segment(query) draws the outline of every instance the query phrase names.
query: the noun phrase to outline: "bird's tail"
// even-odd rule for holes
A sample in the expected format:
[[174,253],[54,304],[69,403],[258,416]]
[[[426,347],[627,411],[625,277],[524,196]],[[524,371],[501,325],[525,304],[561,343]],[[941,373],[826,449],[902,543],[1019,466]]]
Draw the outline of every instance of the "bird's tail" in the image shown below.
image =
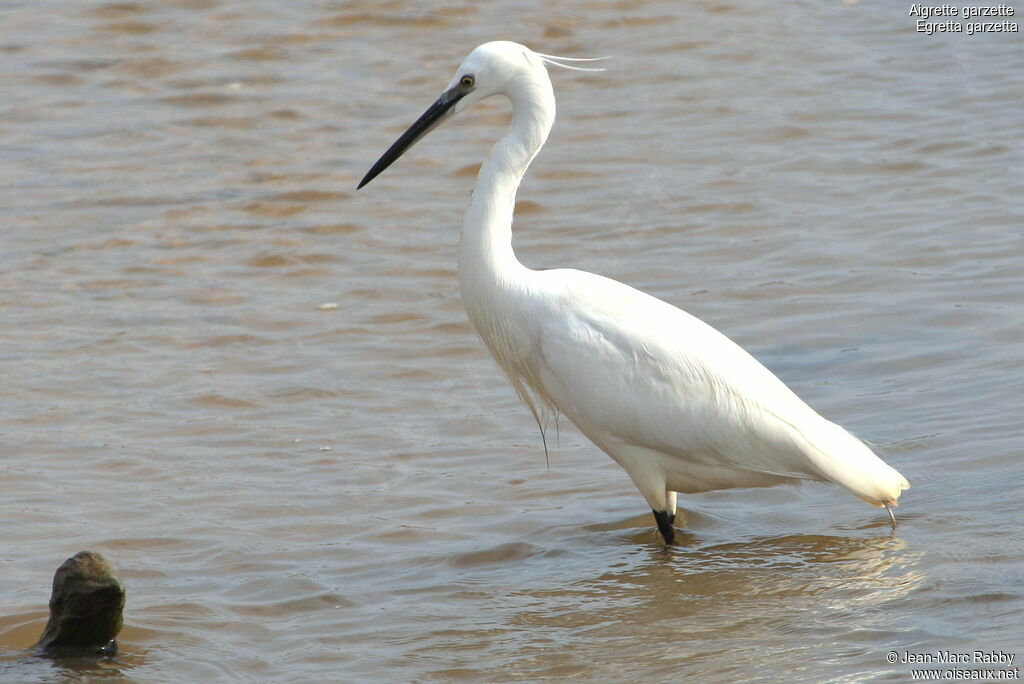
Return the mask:
[[903,490],[911,487],[904,476],[881,459],[863,442],[841,427],[828,421],[824,421],[810,440],[815,448],[812,459],[824,478],[846,488],[868,503],[879,508],[898,505],[898,500]]

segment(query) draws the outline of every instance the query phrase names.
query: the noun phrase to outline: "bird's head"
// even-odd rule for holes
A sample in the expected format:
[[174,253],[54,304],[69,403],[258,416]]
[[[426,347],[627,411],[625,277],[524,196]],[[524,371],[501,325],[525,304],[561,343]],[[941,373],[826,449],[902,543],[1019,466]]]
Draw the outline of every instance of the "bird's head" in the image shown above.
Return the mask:
[[498,94],[510,94],[520,82],[537,80],[549,82],[543,60],[534,52],[522,45],[507,41],[494,41],[480,45],[471,52],[455,72],[445,92],[453,92],[459,95],[452,106],[451,113],[459,113],[479,101]]
[[463,61],[440,96],[414,124],[386,151],[361,180],[357,188],[361,188],[382,172],[425,135],[456,114],[493,95],[503,94],[513,99],[530,91],[545,92],[550,97],[551,87],[545,64],[553,64],[567,68],[582,70],[597,70],[566,65],[560,61],[586,61],[549,56],[534,52],[522,45],[507,41],[493,41],[478,46]]

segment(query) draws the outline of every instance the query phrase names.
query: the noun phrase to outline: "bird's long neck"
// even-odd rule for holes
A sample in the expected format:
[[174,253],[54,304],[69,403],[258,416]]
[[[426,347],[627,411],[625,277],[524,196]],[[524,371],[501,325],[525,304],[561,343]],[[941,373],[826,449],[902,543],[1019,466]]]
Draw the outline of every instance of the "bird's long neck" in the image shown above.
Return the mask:
[[550,82],[546,78],[524,85],[509,94],[513,110],[512,121],[508,130],[495,145],[481,167],[464,220],[459,251],[459,280],[464,302],[479,290],[497,287],[525,270],[513,253],[511,229],[517,189],[527,168],[546,140],[555,118],[555,104]]

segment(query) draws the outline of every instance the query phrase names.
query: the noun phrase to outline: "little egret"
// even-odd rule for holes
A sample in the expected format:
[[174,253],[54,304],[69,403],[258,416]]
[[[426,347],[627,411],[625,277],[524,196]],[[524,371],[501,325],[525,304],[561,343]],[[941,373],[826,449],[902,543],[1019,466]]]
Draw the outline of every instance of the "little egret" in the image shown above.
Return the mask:
[[480,45],[465,59],[439,98],[374,164],[357,187],[366,185],[437,125],[482,99],[503,94],[513,106],[511,124],[482,164],[463,222],[458,259],[458,276],[462,301],[478,334],[544,431],[549,416],[563,414],[626,471],[650,506],[665,544],[673,544],[677,494],[815,480],[839,484],[874,506],[890,509],[910,483],[849,432],[819,415],[741,347],[699,319],[667,303],[614,280],[574,269],[532,270],[522,265],[513,253],[511,231],[516,192],[526,170],[546,140],[555,118],[555,100],[546,64],[579,69],[566,63],[583,61],[540,54],[514,42],[498,41]]

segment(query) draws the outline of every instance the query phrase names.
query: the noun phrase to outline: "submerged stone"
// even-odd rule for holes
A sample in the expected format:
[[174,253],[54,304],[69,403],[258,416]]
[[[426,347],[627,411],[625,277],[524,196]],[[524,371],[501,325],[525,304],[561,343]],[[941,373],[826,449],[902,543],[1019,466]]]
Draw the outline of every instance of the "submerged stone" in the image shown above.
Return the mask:
[[125,602],[125,587],[110,564],[101,554],[90,551],[82,551],[65,561],[55,573],[49,606],[51,615],[36,649],[39,654],[58,657],[117,654],[117,645],[115,639],[123,624],[123,610]]

